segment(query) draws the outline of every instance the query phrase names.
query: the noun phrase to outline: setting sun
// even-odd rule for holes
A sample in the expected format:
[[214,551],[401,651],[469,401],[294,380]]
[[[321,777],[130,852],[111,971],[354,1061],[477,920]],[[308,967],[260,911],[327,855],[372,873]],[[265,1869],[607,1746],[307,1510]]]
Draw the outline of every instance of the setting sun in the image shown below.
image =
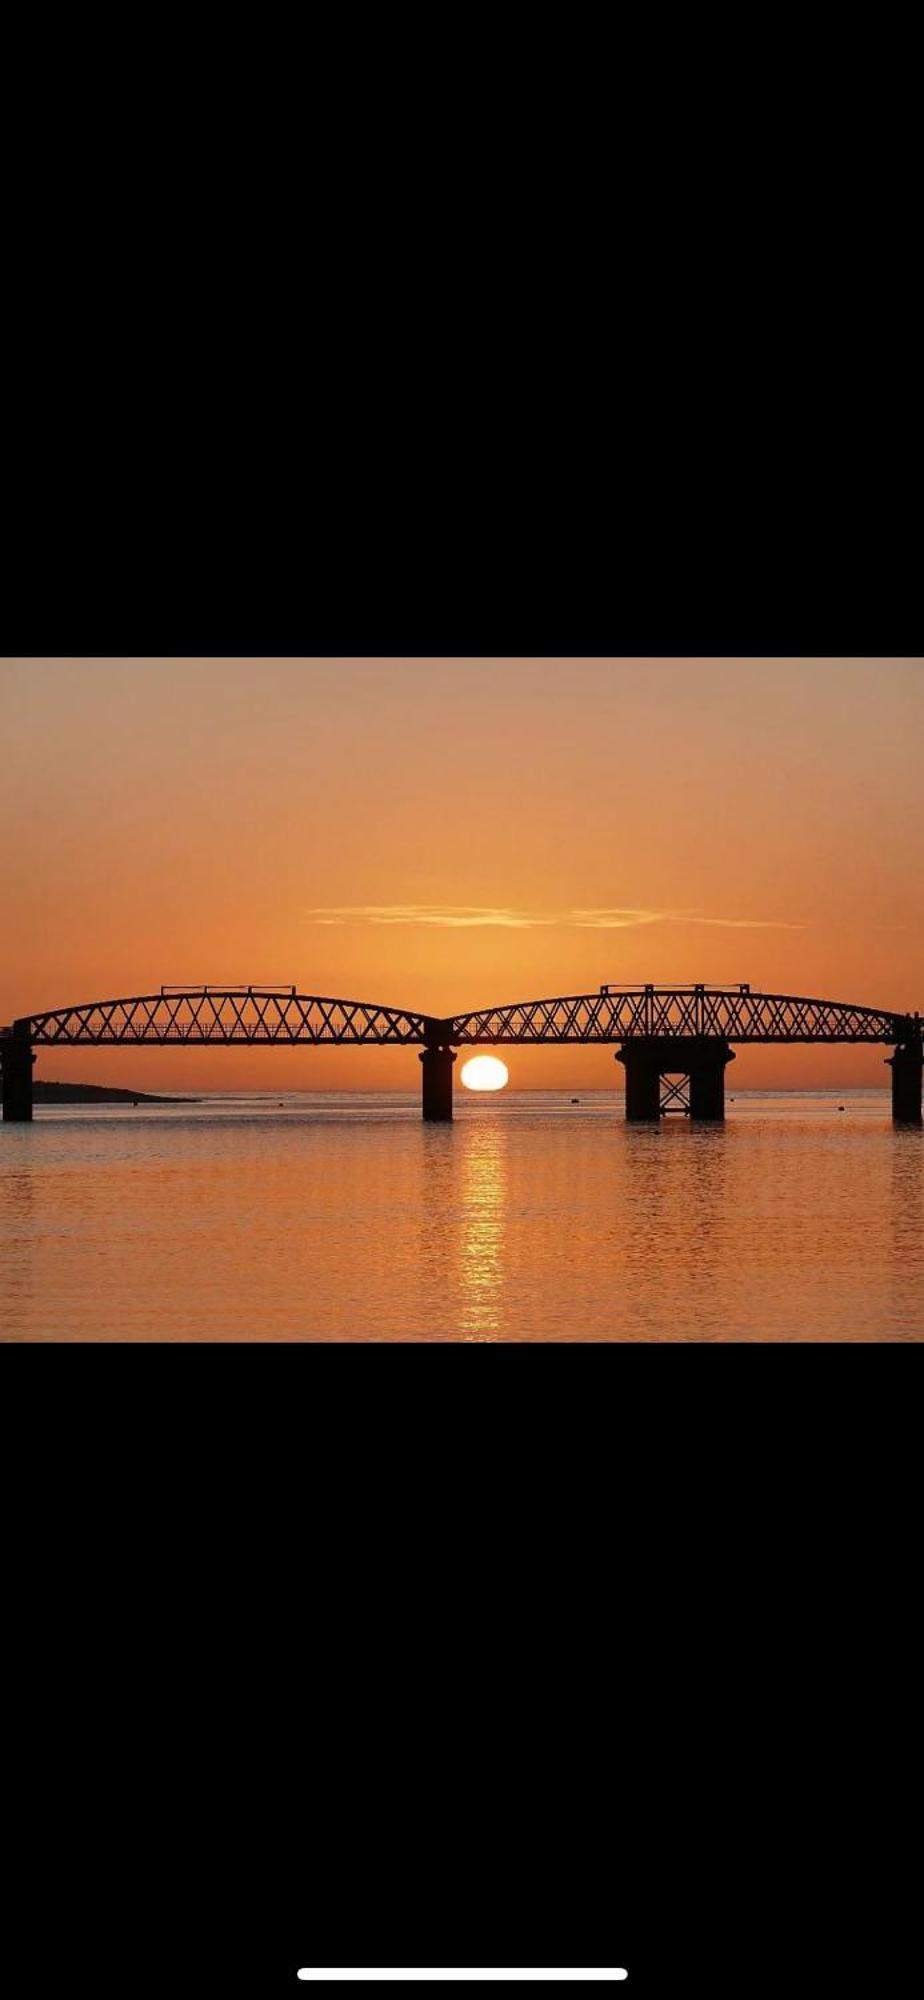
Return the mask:
[[474,1091],[498,1091],[507,1085],[509,1073],[506,1064],[498,1058],[491,1056],[477,1056],[466,1062],[461,1072],[461,1080],[465,1087]]

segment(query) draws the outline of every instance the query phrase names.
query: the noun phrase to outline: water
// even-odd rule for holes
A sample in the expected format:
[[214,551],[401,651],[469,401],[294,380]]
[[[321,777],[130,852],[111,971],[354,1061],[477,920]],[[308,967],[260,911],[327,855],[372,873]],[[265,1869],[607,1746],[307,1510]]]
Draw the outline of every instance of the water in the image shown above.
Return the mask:
[[38,1107],[33,1126],[0,1126],[0,1337],[8,1340],[400,1338],[594,1340],[918,1340],[924,1331],[924,1133],[892,1129],[887,1092],[736,1095],[723,1128],[697,1127],[678,1117],[654,1127],[627,1127],[616,1095],[507,1092],[499,1099],[458,1098],[454,1126],[423,1126],[417,1095],[211,1096],[193,1107]]

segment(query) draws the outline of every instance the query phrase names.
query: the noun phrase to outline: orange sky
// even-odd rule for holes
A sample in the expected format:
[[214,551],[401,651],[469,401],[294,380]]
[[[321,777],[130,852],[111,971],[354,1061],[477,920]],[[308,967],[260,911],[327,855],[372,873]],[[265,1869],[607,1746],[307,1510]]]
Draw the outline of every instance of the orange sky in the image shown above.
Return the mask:
[[[728,982],[924,1011],[924,790],[924,660],[26,660],[0,661],[3,732],[0,1018],[179,983],[296,983],[301,990],[444,1012],[621,982]],[[159,1088],[418,1088],[419,1064],[410,1050],[42,1051],[35,1075]],[[740,1050],[729,1087],[888,1083],[880,1050]],[[612,1051],[510,1050],[511,1083],[525,1087],[615,1086]]]

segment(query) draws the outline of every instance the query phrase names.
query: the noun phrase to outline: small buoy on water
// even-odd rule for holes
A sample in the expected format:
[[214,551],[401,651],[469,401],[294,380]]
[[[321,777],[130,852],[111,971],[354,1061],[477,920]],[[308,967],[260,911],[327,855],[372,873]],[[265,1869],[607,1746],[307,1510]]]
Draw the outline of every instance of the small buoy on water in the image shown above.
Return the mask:
[[572,1098],[572,1104],[578,1104],[580,1100],[577,1098]]
[[841,1112],[845,1111],[845,1105],[841,1104],[838,1107],[838,1111]]

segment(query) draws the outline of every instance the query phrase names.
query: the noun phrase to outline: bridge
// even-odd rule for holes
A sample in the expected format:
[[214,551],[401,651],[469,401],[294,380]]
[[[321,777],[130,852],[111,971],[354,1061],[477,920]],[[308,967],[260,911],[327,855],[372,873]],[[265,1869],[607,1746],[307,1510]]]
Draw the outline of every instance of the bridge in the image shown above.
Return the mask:
[[453,1118],[453,1066],[459,1049],[478,1046],[619,1044],[615,1058],[625,1069],[626,1118],[632,1121],[655,1121],[674,1112],[713,1122],[724,1117],[724,1070],[735,1057],[731,1044],[878,1044],[891,1046],[892,1108],[896,1123],[922,1123],[922,1026],[920,1014],[836,1001],[753,991],[748,984],[715,988],[703,984],[679,987],[603,985],[598,992],[522,1002],[446,1017],[362,1001],[317,997],[290,987],[164,987],[156,994],[89,1002],[25,1016],[0,1029],[3,1120],[21,1122],[32,1119],[32,1072],[36,1047],[309,1045],[419,1047],[423,1119],[445,1122]]

